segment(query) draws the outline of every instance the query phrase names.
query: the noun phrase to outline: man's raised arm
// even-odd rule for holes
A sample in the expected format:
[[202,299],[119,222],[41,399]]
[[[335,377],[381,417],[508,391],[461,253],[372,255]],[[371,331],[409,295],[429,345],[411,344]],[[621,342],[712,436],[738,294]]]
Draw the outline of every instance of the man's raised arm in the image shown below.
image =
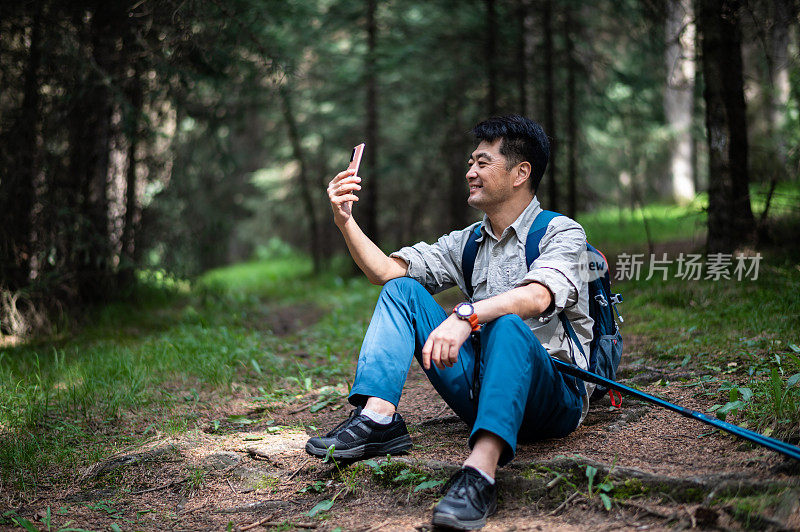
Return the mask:
[[352,215],[352,205],[359,199],[355,193],[361,189],[361,178],[355,175],[355,170],[349,169],[336,175],[329,184],[327,190],[330,201],[335,223],[342,233],[351,256],[372,284],[382,285],[394,278],[405,276],[408,268],[407,263],[401,259],[388,257],[379,247],[366,236],[355,221]]

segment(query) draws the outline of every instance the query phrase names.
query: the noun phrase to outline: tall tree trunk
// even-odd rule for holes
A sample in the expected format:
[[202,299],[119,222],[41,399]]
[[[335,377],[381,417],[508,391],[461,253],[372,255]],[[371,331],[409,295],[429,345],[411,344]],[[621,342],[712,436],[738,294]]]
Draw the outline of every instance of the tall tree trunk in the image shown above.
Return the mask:
[[32,223],[31,218],[34,200],[34,179],[36,174],[37,140],[40,117],[39,73],[41,62],[41,51],[43,2],[38,0],[33,5],[28,57],[24,73],[23,97],[21,108],[7,141],[8,145],[13,146],[8,152],[10,161],[6,174],[0,181],[0,287],[15,290],[27,285],[30,274],[30,260],[33,252],[31,238]]
[[702,63],[705,91],[707,140],[709,151],[709,196],[707,249],[709,253],[733,251],[738,245],[752,240],[754,232],[754,220],[751,208],[749,193],[747,125],[746,121],[741,49],[741,32],[739,22],[740,3],[732,0],[698,0],[696,5],[698,28],[702,35]]
[[577,99],[576,92],[576,74],[577,66],[575,57],[574,42],[573,36],[574,26],[572,14],[567,6],[564,21],[564,35],[566,47],[567,71],[567,108],[566,112],[567,142],[567,158],[568,162],[567,175],[568,188],[567,207],[568,217],[575,218],[577,211],[577,140],[578,130],[576,116]]
[[772,4],[773,10],[772,24],[769,32],[769,44],[768,63],[771,88],[768,100],[769,127],[781,175],[775,177],[784,177],[787,172],[787,150],[784,138],[785,119],[790,92],[789,68],[790,64],[789,51],[789,29],[792,18],[792,7],[788,0],[773,0]]
[[363,204],[361,207],[364,213],[365,219],[364,228],[366,233],[374,242],[379,243],[380,239],[378,215],[378,204],[380,196],[380,191],[377,160],[379,140],[377,98],[377,66],[376,55],[377,25],[376,20],[377,0],[367,0],[367,51],[365,68],[366,102],[366,144],[364,158],[366,173],[369,180],[362,193]]
[[92,137],[84,191],[84,211],[88,222],[85,226],[89,232],[84,242],[88,250],[80,275],[80,292],[92,300],[100,300],[113,291],[113,269],[111,240],[109,222],[109,203],[108,192],[110,153],[112,142],[112,118],[114,107],[111,86],[118,73],[119,63],[118,46],[127,17],[118,5],[99,2],[91,22],[92,46],[92,55],[97,66],[100,71],[93,80],[93,88],[89,91],[90,99],[85,102],[92,118],[92,126],[88,131]]
[[496,51],[497,31],[496,9],[495,0],[484,0],[486,11],[486,40],[484,49],[488,80],[487,109],[490,116],[496,115],[498,107],[497,82],[497,55]]
[[548,202],[547,209],[552,210],[558,210],[557,159],[556,122],[555,77],[554,67],[553,10],[553,0],[545,0],[543,8],[543,30],[544,34],[545,76],[545,132],[550,138],[550,153],[547,176]]
[[464,142],[465,136],[463,132],[465,131],[463,113],[465,106],[463,83],[456,83],[445,97],[441,107],[446,111],[447,121],[446,132],[442,147],[443,155],[447,163],[448,173],[448,227],[453,228],[467,226],[471,212],[466,203],[467,195],[467,189],[465,177],[465,155],[469,150],[469,145]]
[[130,285],[134,280],[133,274],[136,263],[136,231],[140,217],[140,212],[138,203],[137,174],[137,153],[141,136],[140,119],[143,106],[143,93],[140,64],[134,57],[133,62],[134,68],[133,74],[129,82],[128,96],[130,100],[128,143],[125,202],[125,213],[123,223],[121,259],[120,263],[119,276],[121,286]]
[[320,272],[322,264],[322,250],[319,239],[319,224],[311,190],[311,182],[308,169],[308,162],[302,146],[292,105],[291,95],[285,84],[280,86],[279,91],[282,107],[282,111],[288,128],[290,144],[292,148],[293,155],[299,166],[299,179],[301,199],[305,209],[309,227],[309,239],[314,271]]
[[520,115],[527,116],[527,95],[528,61],[530,45],[530,38],[528,32],[528,27],[530,16],[530,9],[529,0],[517,0],[517,14],[516,12],[518,38],[516,54],[517,56],[517,66],[516,70],[517,78],[519,103],[518,106]]
[[110,87],[118,77],[119,55],[119,40],[127,18],[124,10],[117,4],[105,4],[97,2],[88,24],[81,13],[75,14],[75,23],[80,33],[79,39],[88,63],[82,79],[78,81],[74,102],[69,114],[69,158],[68,179],[59,186],[58,194],[62,194],[65,212],[61,223],[59,239],[66,267],[64,271],[73,281],[74,294],[79,300],[87,302],[103,299],[115,291],[108,209],[109,201],[107,196],[113,105]]
[[666,120],[672,134],[670,149],[670,194],[675,201],[681,204],[689,203],[695,197],[692,151],[693,144],[691,130],[695,73],[694,48],[695,33],[691,0],[668,0],[665,34],[666,41],[665,58],[667,73],[667,81],[664,94],[664,109]]

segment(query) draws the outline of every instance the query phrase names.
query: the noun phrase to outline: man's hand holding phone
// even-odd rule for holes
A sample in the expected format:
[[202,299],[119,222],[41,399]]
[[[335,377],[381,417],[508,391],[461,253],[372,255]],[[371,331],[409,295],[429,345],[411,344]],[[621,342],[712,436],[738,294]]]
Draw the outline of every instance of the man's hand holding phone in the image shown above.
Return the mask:
[[356,194],[361,188],[361,178],[357,175],[365,144],[362,143],[354,148],[351,157],[350,163],[348,169],[336,175],[329,184],[327,190],[336,225],[342,227],[352,216],[352,206],[354,202],[360,200]]

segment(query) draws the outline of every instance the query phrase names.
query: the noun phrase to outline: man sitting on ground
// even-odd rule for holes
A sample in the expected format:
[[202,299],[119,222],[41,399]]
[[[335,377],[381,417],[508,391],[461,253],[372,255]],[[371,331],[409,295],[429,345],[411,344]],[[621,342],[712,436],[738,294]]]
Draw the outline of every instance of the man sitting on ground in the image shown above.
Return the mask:
[[[333,458],[353,460],[408,451],[412,445],[404,420],[396,410],[413,356],[418,360],[435,389],[458,416],[471,427],[469,456],[451,481],[448,493],[434,508],[433,524],[460,529],[480,528],[496,508],[495,469],[513,459],[517,441],[563,437],[577,428],[589,408],[585,384],[557,371],[550,356],[587,367],[592,321],[588,314],[588,287],[579,274],[580,257],[586,246],[585,232],[578,223],[560,215],[552,220],[540,242],[538,258],[528,268],[525,250],[526,236],[541,208],[535,194],[549,159],[549,143],[540,125],[526,118],[514,115],[486,120],[472,130],[478,142],[468,161],[469,205],[486,213],[481,222],[443,236],[435,244],[419,243],[386,256],[360,229],[351,213],[362,180],[350,170],[339,173],[327,187],[335,220],[354,260],[372,283],[384,285],[362,346],[349,401],[356,407],[351,416],[324,437],[309,438],[305,450],[316,457],[324,457],[333,445]],[[480,235],[470,286],[475,288],[470,302],[461,303],[449,316],[430,295],[454,286],[469,294],[462,270],[462,257],[469,235],[479,227]],[[468,337],[480,328],[479,383],[473,383],[476,350]],[[565,310],[583,350],[571,340],[556,315]],[[477,401],[470,400],[470,390],[479,389]]]

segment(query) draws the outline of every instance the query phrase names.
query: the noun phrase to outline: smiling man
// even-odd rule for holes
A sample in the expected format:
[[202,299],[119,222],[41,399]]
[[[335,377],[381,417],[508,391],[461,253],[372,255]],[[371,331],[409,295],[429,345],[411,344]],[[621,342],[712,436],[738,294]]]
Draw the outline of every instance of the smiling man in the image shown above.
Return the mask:
[[[513,459],[518,439],[531,440],[566,436],[581,423],[589,406],[585,384],[557,371],[550,357],[557,357],[585,368],[592,326],[588,311],[588,286],[578,273],[587,237],[579,224],[563,216],[554,217],[545,227],[536,258],[530,266],[526,260],[526,237],[541,209],[535,194],[549,159],[549,143],[540,125],[524,117],[514,115],[487,119],[472,130],[478,143],[468,161],[469,204],[485,213],[482,221],[443,236],[435,244],[419,243],[386,256],[359,228],[351,212],[362,180],[350,170],[338,174],[327,187],[335,222],[342,232],[351,255],[372,283],[384,285],[362,346],[349,401],[356,407],[351,416],[325,436],[308,439],[306,451],[322,459],[333,445],[332,457],[351,460],[407,452],[413,446],[403,419],[396,411],[412,358],[417,359],[436,390],[459,417],[472,428],[468,441],[471,451],[461,470],[451,478],[446,496],[434,507],[433,524],[459,529],[479,529],[496,509],[495,470]],[[457,285],[468,298],[448,315],[430,295]],[[471,275],[465,280],[465,251],[471,238],[476,249]],[[575,330],[574,341],[565,330],[557,315],[563,311]]]

